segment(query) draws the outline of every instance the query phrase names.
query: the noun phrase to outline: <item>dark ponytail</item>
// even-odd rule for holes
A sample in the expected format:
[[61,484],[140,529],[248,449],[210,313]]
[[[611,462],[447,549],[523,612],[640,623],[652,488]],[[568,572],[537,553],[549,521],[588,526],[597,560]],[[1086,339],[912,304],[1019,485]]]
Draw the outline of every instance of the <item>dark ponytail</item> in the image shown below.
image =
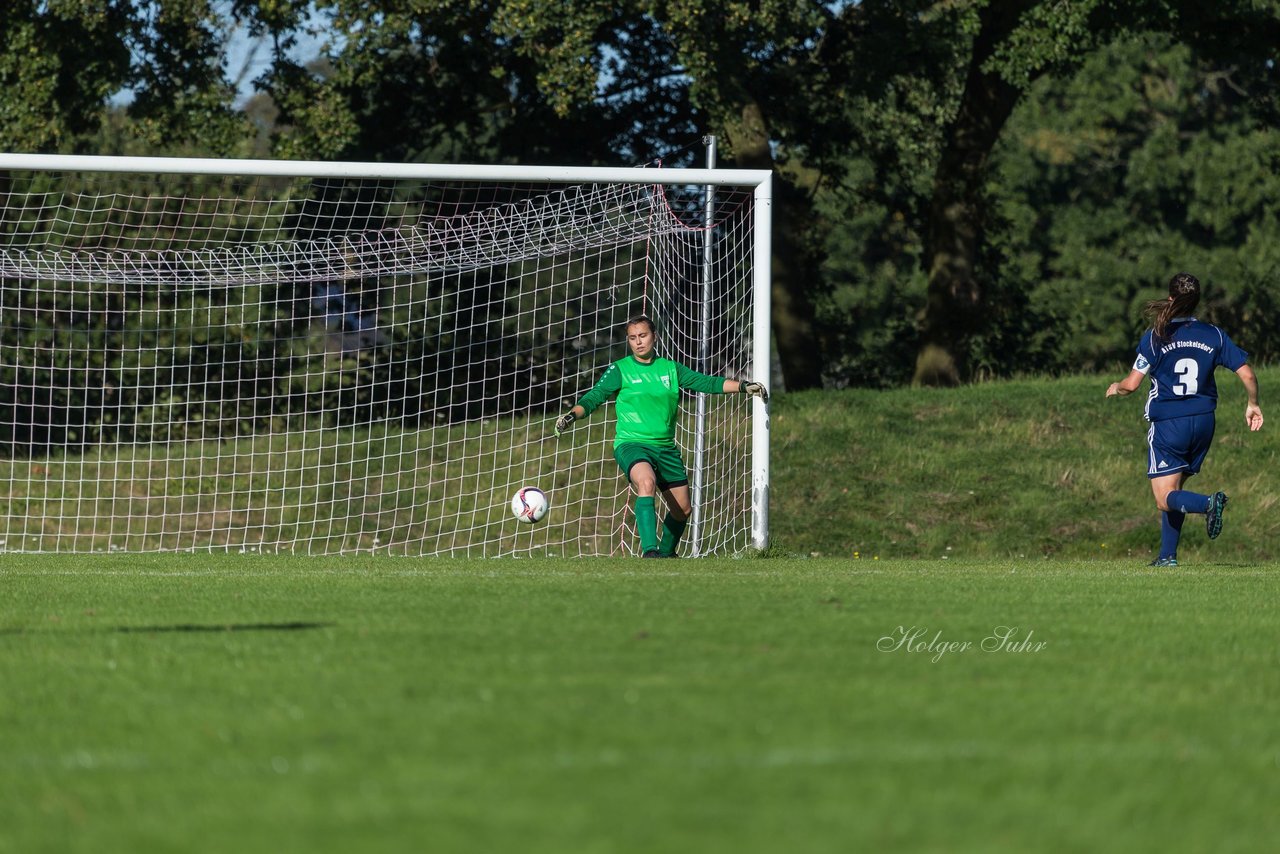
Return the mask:
[[1155,338],[1162,341],[1167,340],[1168,325],[1173,318],[1191,315],[1198,305],[1201,293],[1200,281],[1190,273],[1180,272],[1172,277],[1169,284],[1169,298],[1147,302],[1142,315],[1150,320]]

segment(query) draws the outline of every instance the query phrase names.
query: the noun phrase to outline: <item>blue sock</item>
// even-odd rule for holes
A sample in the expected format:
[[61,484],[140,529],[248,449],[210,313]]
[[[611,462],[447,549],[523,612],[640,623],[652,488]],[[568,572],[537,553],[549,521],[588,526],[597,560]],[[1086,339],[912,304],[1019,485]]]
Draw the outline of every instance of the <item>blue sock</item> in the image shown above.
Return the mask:
[[1181,531],[1185,517],[1184,513],[1175,511],[1161,512],[1161,541],[1160,558],[1176,558]]
[[1206,514],[1209,507],[1211,497],[1185,490],[1174,490],[1167,494],[1166,502],[1171,511],[1178,511],[1182,513]]

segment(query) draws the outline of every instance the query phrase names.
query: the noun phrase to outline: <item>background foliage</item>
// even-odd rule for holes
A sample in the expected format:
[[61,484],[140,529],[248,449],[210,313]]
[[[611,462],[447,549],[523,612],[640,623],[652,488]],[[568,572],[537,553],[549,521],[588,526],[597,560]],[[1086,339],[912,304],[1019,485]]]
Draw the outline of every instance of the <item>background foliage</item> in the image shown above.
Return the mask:
[[553,6],[520,0],[401,0],[376,6],[353,0],[199,0],[137,3],[23,3],[0,14],[0,146],[16,151],[236,155],[402,161],[696,164],[702,133],[718,135],[722,164],[774,169],[777,176],[774,330],[785,387],[873,387],[1124,367],[1140,329],[1137,308],[1182,268],[1206,281],[1205,317],[1220,323],[1261,363],[1280,353],[1280,332],[1273,322],[1280,254],[1279,102],[1274,47],[1280,40],[1280,2],[1222,2],[935,2],[928,0],[714,3],[704,0],[573,0]]

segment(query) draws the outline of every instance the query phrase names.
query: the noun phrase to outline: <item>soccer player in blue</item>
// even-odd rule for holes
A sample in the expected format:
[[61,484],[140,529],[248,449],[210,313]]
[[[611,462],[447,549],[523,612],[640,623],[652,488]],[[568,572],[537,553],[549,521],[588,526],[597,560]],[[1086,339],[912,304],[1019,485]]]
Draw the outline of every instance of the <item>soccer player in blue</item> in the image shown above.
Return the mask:
[[1221,532],[1227,496],[1221,491],[1206,495],[1183,489],[1187,479],[1199,471],[1214,436],[1217,393],[1213,371],[1220,365],[1237,374],[1248,394],[1244,420],[1252,432],[1261,429],[1264,418],[1258,402],[1258,384],[1253,369],[1246,363],[1247,353],[1236,346],[1222,329],[1191,316],[1200,301],[1201,289],[1199,279],[1186,272],[1176,274],[1170,281],[1168,298],[1147,303],[1143,314],[1152,320],[1152,328],[1142,336],[1133,368],[1124,380],[1109,385],[1105,396],[1127,395],[1139,389],[1144,377],[1151,379],[1146,409],[1149,451],[1148,475],[1157,507],[1161,512],[1161,549],[1151,566],[1175,566],[1182,526],[1187,513],[1204,514],[1208,538],[1216,538]]

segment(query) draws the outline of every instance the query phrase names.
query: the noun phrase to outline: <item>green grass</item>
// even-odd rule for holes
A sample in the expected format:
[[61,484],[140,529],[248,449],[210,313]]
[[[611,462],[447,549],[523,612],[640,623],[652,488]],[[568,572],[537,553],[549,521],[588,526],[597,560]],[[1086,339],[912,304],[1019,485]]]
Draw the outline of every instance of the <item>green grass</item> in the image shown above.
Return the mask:
[[[619,549],[618,530],[629,517],[624,487],[611,457],[605,417],[586,422],[560,441],[550,439],[546,417],[407,428],[391,426],[267,435],[220,442],[112,446],[40,460],[0,460],[0,549],[36,551],[190,550],[439,553],[474,557],[531,553],[613,554]],[[1147,482],[1143,395],[1105,399],[1109,375],[993,382],[955,389],[847,390],[778,394],[771,405],[770,526],[776,552],[803,556],[907,558],[1048,559],[1150,561],[1159,546],[1158,518]],[[1221,489],[1231,497],[1224,537],[1208,544],[1198,517],[1189,521],[1180,554],[1183,560],[1280,560],[1280,485],[1269,473],[1280,466],[1280,430],[1273,424],[1251,434],[1243,426],[1244,393],[1238,380],[1221,372],[1217,436],[1203,471],[1187,487],[1207,494]],[[710,495],[723,537],[745,534],[746,445],[729,450],[717,445]],[[536,482],[551,492],[557,511],[535,529],[513,523],[505,505],[516,486]],[[1259,369],[1265,412],[1280,369]],[[716,399],[724,416],[743,417],[746,400]]]
[[[391,424],[327,430],[311,429],[215,441],[104,445],[79,453],[59,452],[47,458],[0,458],[0,549],[31,552],[196,551],[335,553],[368,552],[405,556],[444,554],[473,557],[537,554],[609,555],[620,552],[618,529],[629,510],[626,489],[611,454],[612,428],[603,416],[556,440],[546,415],[413,427]],[[706,541],[738,539],[737,549],[747,546],[749,480],[747,400],[735,395],[716,398],[720,418],[738,417],[733,443],[718,444],[705,494],[712,526]],[[507,505],[515,489],[533,482],[550,491],[559,511],[534,528],[516,524]]]
[[515,488],[535,480],[574,494],[586,505],[623,506],[616,468],[599,424],[592,443],[585,434],[548,446],[546,417],[476,421],[414,429],[394,425],[275,433],[232,440],[110,445],[38,459],[0,459],[0,545],[10,550],[88,552],[209,550],[328,553],[363,551],[416,556],[438,552],[491,557],[533,547],[551,554],[564,539],[574,538],[586,554],[608,554],[617,544],[610,525],[580,513],[572,517],[564,512],[534,529],[514,524],[506,507]]
[[[989,383],[955,389],[854,390],[780,395],[772,413],[771,533],[780,549],[801,555],[933,558],[1122,560],[1137,564],[1155,558],[1159,544],[1158,516],[1146,475],[1146,423],[1142,417],[1145,394],[1106,399],[1103,392],[1114,377],[1085,376]],[[1194,564],[1214,560],[1280,560],[1280,481],[1271,475],[1280,465],[1280,429],[1273,423],[1252,434],[1244,426],[1245,393],[1237,379],[1220,370],[1217,434],[1201,474],[1189,480],[1187,488],[1206,494],[1223,489],[1231,497],[1223,536],[1210,544],[1200,516],[1187,521],[1179,557]],[[1280,383],[1280,370],[1258,371],[1264,412],[1271,414],[1268,390]]]
[[[1218,436],[1196,489],[1232,495],[1224,536],[1210,543],[1193,519],[1174,570],[1147,569],[1159,536],[1146,478],[1141,400],[1103,400],[1106,377],[992,383],[954,390],[851,391],[778,395],[772,407],[771,559],[682,561],[335,557],[211,554],[0,554],[0,852],[362,852],[479,850],[532,852],[1265,851],[1280,834],[1280,681],[1280,549],[1275,430],[1244,431],[1239,383],[1223,377]],[[244,508],[187,496],[187,467],[205,455],[194,445],[46,462],[48,481],[31,477],[35,461],[5,462],[8,515],[24,514],[38,543],[63,545],[82,535],[64,526],[100,503],[134,547],[164,545],[171,521],[180,539],[245,521],[281,538],[350,517],[360,524],[330,536],[357,546],[431,538],[432,483],[452,473],[429,436],[309,435],[316,448],[253,444],[248,469],[212,473],[215,497],[246,496]],[[331,485],[391,476],[350,470],[364,442],[393,444],[418,481],[340,496]],[[578,435],[556,460],[553,487],[564,489],[586,464],[590,436]],[[282,493],[303,498],[298,518],[252,517]],[[499,461],[518,480],[542,463],[512,455]],[[486,494],[462,512],[485,515],[504,500]],[[986,650],[1003,626],[1016,650]],[[1278,371],[1261,371],[1264,408]],[[495,442],[491,431],[463,439],[478,449]]]
[[[839,851],[1265,851],[1280,835],[1280,738],[1273,723],[1280,715],[1280,570],[1276,564],[1220,561],[1160,572],[1120,561],[830,559],[651,562],[632,560],[493,560],[119,554],[0,556],[0,852],[331,851],[712,852]],[[912,627],[968,650],[882,649]],[[1001,626],[1016,627],[1022,651],[981,649]]]

